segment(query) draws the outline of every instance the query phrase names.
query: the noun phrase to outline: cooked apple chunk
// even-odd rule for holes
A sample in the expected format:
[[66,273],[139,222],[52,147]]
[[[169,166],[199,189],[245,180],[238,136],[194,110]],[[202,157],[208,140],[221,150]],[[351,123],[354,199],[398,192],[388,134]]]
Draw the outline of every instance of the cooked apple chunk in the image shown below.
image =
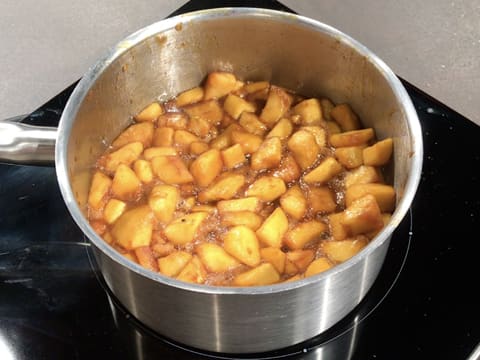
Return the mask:
[[177,155],[177,152],[174,147],[151,147],[146,149],[145,149],[143,153],[143,157],[147,160],[150,160],[158,156],[173,156]]
[[202,100],[204,96],[204,89],[201,87],[196,87],[185,91],[181,93],[176,97],[175,102],[177,107],[180,107],[191,104],[196,103]]
[[153,137],[152,144],[154,146],[164,147],[168,147],[172,146],[175,129],[174,129],[170,127],[159,127],[155,129]]
[[362,165],[364,161],[363,158],[363,151],[366,146],[354,146],[350,147],[343,147],[335,149],[335,156],[341,165],[342,164],[346,169],[351,169],[356,168]]
[[207,188],[198,194],[198,200],[201,202],[207,202],[223,200],[227,200],[233,198],[244,185],[245,183],[245,178],[242,174],[224,173],[216,182],[212,184]]
[[308,243],[314,240],[318,240],[323,232],[328,231],[328,226],[321,222],[314,220],[311,221],[303,222],[299,224],[290,230],[286,233],[284,242],[290,249],[295,250],[301,249]]
[[232,269],[240,265],[240,264],[235,258],[230,255],[220,246],[216,244],[210,243],[203,243],[198,245],[195,250],[206,269],[211,272],[224,272]]
[[151,167],[151,163],[150,162],[145,160],[139,159],[134,162],[133,168],[135,173],[139,180],[145,184],[146,184],[150,183],[153,179],[153,171]]
[[279,206],[266,218],[260,228],[255,232],[261,242],[268,246],[273,247],[280,248],[282,244],[283,235],[284,236],[288,229],[289,225],[287,217],[283,211]]
[[108,202],[105,207],[104,212],[104,218],[107,223],[110,224],[114,223],[125,211],[126,209],[126,203],[122,201],[113,198],[108,201]]
[[124,200],[133,200],[138,195],[141,190],[141,183],[133,170],[129,167],[123,164],[120,164],[117,169],[114,176],[112,183],[111,189],[114,196],[119,199]]
[[105,165],[105,170],[112,173],[116,171],[117,167],[121,164],[124,164],[130,166],[140,155],[143,151],[144,147],[141,142],[133,142],[123,146],[117,150],[111,153],[107,154],[103,160]]
[[303,125],[316,125],[321,123],[323,119],[322,116],[322,112],[319,100],[315,98],[310,98],[312,99],[303,100],[292,108],[293,114],[300,115],[300,123]]
[[337,162],[335,158],[331,157],[327,157],[315,168],[308,173],[304,177],[304,181],[307,183],[321,183],[323,184],[327,182],[342,171],[343,169],[341,164]]
[[337,147],[356,146],[368,144],[375,136],[375,131],[371,128],[365,128],[367,129],[355,130],[349,131],[336,134],[332,134],[330,137],[330,142],[332,146]]
[[279,178],[271,176],[262,176],[255,181],[247,190],[245,194],[250,197],[252,196],[264,201],[268,202],[272,201],[276,199],[286,192],[286,186],[283,180]]
[[355,200],[345,209],[343,219],[341,220],[348,233],[355,236],[356,235],[363,234],[381,229],[384,225],[382,216],[376,200],[374,196],[370,194],[367,194],[362,197]]
[[151,191],[148,199],[148,203],[150,207],[154,213],[156,218],[163,223],[169,223],[172,219],[178,203],[180,199],[180,195],[179,191],[175,186],[169,185],[156,185]]
[[164,110],[162,105],[157,102],[153,102],[147,106],[134,117],[137,122],[152,122],[156,121],[159,116],[164,113]]
[[236,276],[233,280],[233,284],[237,286],[255,286],[268,285],[276,283],[280,280],[280,276],[272,264],[268,263],[264,263],[248,271],[242,273]]
[[207,218],[208,214],[207,212],[196,212],[194,213],[188,214],[176,219],[168,224],[164,229],[164,233],[167,239],[171,242],[176,245],[184,245],[193,241],[195,238],[198,229],[202,222]]
[[152,238],[153,224],[154,216],[148,205],[143,205],[124,212],[113,225],[111,233],[116,242],[125,249],[130,250],[134,249],[138,247],[151,245],[150,244]]
[[325,257],[322,257],[317,259],[310,263],[305,272],[306,277],[315,275],[325,271],[329,269],[333,266],[331,262]]
[[103,200],[108,193],[112,184],[112,180],[106,175],[97,170],[93,176],[88,197],[88,205],[95,209],[99,209],[105,204]]
[[393,150],[393,142],[392,138],[388,138],[377,142],[373,145],[364,149],[363,150],[363,157],[365,165],[376,166],[382,166],[388,163],[391,157]]
[[282,155],[282,145],[279,137],[272,137],[264,140],[260,146],[257,151],[254,152],[251,157],[251,168],[254,170],[258,170],[269,169],[277,167],[280,163]]
[[288,118],[281,118],[275,125],[267,135],[266,137],[269,138],[274,137],[278,137],[281,139],[285,139],[289,137],[293,130],[293,126],[291,122]]
[[289,140],[287,144],[295,159],[302,169],[304,170],[314,164],[320,151],[319,147],[316,141],[314,136],[311,132],[304,130],[299,130],[292,135]]
[[159,156],[152,159],[151,163],[154,174],[162,181],[167,184],[184,184],[189,183],[193,181],[193,177],[180,157],[176,156]]
[[346,205],[349,206],[355,200],[362,197],[367,194],[372,194],[375,198],[380,208],[381,212],[391,212],[394,210],[395,206],[396,195],[395,190],[392,186],[384,184],[376,183],[371,183],[367,184],[357,184],[353,185],[346,189],[345,196]]
[[275,268],[280,275],[284,272],[286,256],[284,252],[281,249],[273,247],[266,247],[260,249],[260,254],[262,259],[267,262],[271,263]]
[[291,95],[289,95],[284,89],[275,86],[271,86],[270,89],[266,104],[262,110],[260,117],[261,121],[265,123],[268,126],[273,126],[280,118],[284,116],[289,109],[293,100]]
[[154,272],[158,272],[158,264],[150,247],[151,246],[143,246],[135,249],[134,252],[139,264],[143,266],[145,268],[149,270]]
[[242,131],[231,131],[231,139],[234,144],[240,144],[244,153],[246,154],[250,154],[258,150],[263,141],[262,137]]
[[179,273],[176,278],[179,280],[192,283],[203,284],[207,277],[207,272],[205,268],[199,258],[195,254],[191,259]]
[[224,105],[223,104],[225,110],[231,117],[238,120],[243,112],[248,112],[252,113],[255,112],[255,105],[238,96],[231,94],[229,94],[225,100]]
[[258,241],[254,231],[247,227],[241,225],[230,228],[223,237],[223,244],[225,251],[241,262],[251,267],[257,266],[260,262],[260,250]]
[[231,169],[236,167],[244,163],[246,160],[242,147],[239,143],[229,147],[221,151],[223,162],[226,168]]
[[151,146],[154,135],[154,127],[153,123],[148,122],[142,123],[134,124],[130,126],[125,130],[116,138],[112,144],[113,148],[119,148],[130,143],[137,142],[141,142],[144,147]]
[[211,124],[217,124],[222,120],[223,116],[223,112],[222,108],[219,103],[215,100],[211,100],[209,101],[205,101],[184,107],[183,109],[190,119],[195,118],[200,118],[206,120]]
[[289,183],[295,181],[299,179],[301,175],[301,170],[294,158],[291,154],[286,154],[282,159],[277,171],[274,172],[274,176],[281,178],[285,183]]
[[309,249],[305,250],[298,249],[296,250],[290,251],[286,253],[286,264],[293,264],[295,267],[297,272],[304,272],[308,267],[314,259],[315,255],[314,251]]
[[261,136],[266,132],[267,128],[264,123],[262,123],[259,119],[257,115],[256,116],[253,112],[243,111],[239,119],[239,124],[248,132],[252,134]]
[[357,184],[376,183],[383,183],[383,177],[381,173],[378,169],[372,166],[361,165],[357,168],[346,172],[345,177],[344,184],[345,182],[345,188],[348,188],[353,185]]
[[330,114],[333,119],[339,124],[343,132],[349,131],[356,130],[360,129],[361,125],[357,115],[356,115],[348,104],[340,104],[331,109]]
[[281,206],[285,213],[297,220],[300,220],[305,214],[307,210],[307,200],[304,195],[302,189],[297,185],[290,187],[281,197],[280,202]]
[[204,187],[210,185],[213,181],[220,173],[222,169],[223,164],[220,151],[217,149],[211,149],[198,156],[193,162],[190,167],[190,172],[199,186]]
[[335,211],[337,206],[334,192],[326,186],[319,186],[321,187],[313,186],[309,186],[309,192],[308,197],[310,209],[315,213],[321,213],[326,214],[331,213]]
[[192,258],[191,254],[185,251],[176,251],[168,255],[157,260],[159,272],[167,276],[173,277],[177,276],[180,272],[187,264]]
[[228,94],[236,88],[237,80],[234,74],[226,72],[211,72],[207,77],[204,88],[204,100],[217,99],[222,97]]
[[336,263],[340,263],[345,261],[349,259],[355,255],[361,250],[368,244],[368,239],[364,236],[358,236],[356,237],[343,240],[339,241],[327,241],[322,244],[322,250],[325,255],[330,259]]
[[222,212],[220,219],[221,219],[221,224],[228,227],[236,226],[241,225],[245,226],[255,231],[261,226],[263,218],[257,214],[253,212],[249,211],[230,211],[228,212]]

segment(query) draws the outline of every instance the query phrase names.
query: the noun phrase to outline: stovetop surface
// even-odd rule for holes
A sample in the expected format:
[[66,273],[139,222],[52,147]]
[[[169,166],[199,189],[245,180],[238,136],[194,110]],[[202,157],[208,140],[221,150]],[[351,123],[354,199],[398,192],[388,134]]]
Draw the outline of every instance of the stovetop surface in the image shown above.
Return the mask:
[[[404,81],[421,121],[424,144],[424,161],[421,182],[410,211],[393,235],[390,249],[380,275],[364,301],[345,318],[327,332],[299,345],[269,353],[242,356],[249,358],[360,359],[466,359],[480,341],[480,312],[476,293],[478,281],[477,263],[480,256],[479,234],[480,201],[478,196],[480,157],[478,146],[480,127]],[[239,357],[225,354],[203,353],[172,342],[154,333],[132,318],[109,292],[97,270],[88,242],[72,220],[62,200],[53,168],[0,164],[0,359],[89,359],[106,358],[129,359],[196,359]],[[74,84],[22,120],[30,124],[56,126]],[[178,10],[176,14],[200,8],[243,5],[288,10],[275,1],[191,1]]]

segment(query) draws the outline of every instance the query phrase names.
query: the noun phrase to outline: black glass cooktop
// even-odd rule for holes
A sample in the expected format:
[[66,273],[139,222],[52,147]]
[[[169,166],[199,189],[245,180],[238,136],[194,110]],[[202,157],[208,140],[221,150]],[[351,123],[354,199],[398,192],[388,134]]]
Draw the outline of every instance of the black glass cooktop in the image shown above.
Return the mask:
[[[480,341],[480,313],[476,287],[479,283],[477,265],[480,257],[479,230],[480,202],[478,195],[480,158],[477,141],[480,137],[480,127],[404,81],[417,111],[422,125],[425,155],[421,183],[411,209],[393,236],[391,246],[379,277],[365,299],[351,314],[325,333],[299,345],[268,353],[243,356],[249,358],[353,359],[466,359]],[[21,359],[198,359],[239,357],[233,355],[205,353],[176,344],[154,333],[132,318],[108,291],[97,271],[88,242],[70,217],[61,197],[53,168],[0,164],[0,360]],[[22,120],[31,124],[56,126],[74,84]],[[289,10],[273,1],[190,1],[174,14],[207,7],[244,5]]]

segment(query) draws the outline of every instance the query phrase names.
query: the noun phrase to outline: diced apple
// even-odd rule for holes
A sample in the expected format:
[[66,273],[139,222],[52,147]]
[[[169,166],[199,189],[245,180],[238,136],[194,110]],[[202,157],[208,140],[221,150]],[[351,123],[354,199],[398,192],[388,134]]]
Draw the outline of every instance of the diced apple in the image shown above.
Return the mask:
[[332,108],[330,112],[331,117],[338,123],[343,131],[349,131],[361,129],[361,125],[357,115],[356,115],[348,104],[340,104]]
[[305,215],[307,208],[307,200],[304,195],[302,189],[297,185],[290,187],[281,197],[280,202],[281,206],[285,213],[297,220],[299,220]]
[[253,196],[258,198],[261,200],[268,202],[272,201],[276,199],[286,192],[286,186],[283,180],[279,178],[271,176],[262,176],[255,181],[246,191],[246,196]]
[[169,147],[173,145],[173,138],[175,130],[173,128],[169,127],[159,127],[155,129],[153,137],[152,145],[154,146],[165,147]]
[[380,171],[376,168],[372,166],[367,166],[363,165],[359,167],[346,172],[344,183],[345,183],[345,188],[349,188],[351,186],[356,184],[377,183],[383,183],[383,177]]
[[316,125],[321,123],[323,119],[322,116],[322,112],[319,100],[315,98],[310,98],[312,99],[303,100],[292,108],[293,114],[300,115],[302,125]]
[[244,163],[246,160],[242,147],[239,143],[229,147],[221,151],[222,158],[224,164],[227,169],[231,169],[236,167]]
[[276,137],[272,137],[264,140],[258,149],[258,150],[253,153],[251,157],[251,169],[256,170],[269,169],[277,167],[280,163],[282,155],[282,146],[280,138]]
[[357,235],[379,230],[383,227],[383,220],[380,209],[374,196],[370,194],[367,194],[355,200],[345,209],[342,223],[350,235]]
[[235,89],[237,80],[234,74],[225,72],[211,72],[207,77],[204,88],[205,89],[204,96],[205,100],[213,99],[217,99],[222,97],[228,94]]
[[211,184],[215,178],[219,175],[222,170],[223,164],[220,152],[218,149],[211,149],[198,156],[192,163],[190,167],[190,172],[199,186],[205,187]]
[[286,253],[286,262],[290,262],[293,263],[298,270],[300,272],[304,272],[306,270],[313,260],[315,256],[315,254],[313,250],[301,250],[300,249],[296,250],[290,251]]
[[293,126],[291,122],[288,118],[281,118],[275,125],[267,135],[266,137],[268,138],[273,137],[278,137],[283,140],[289,137],[293,130]]
[[343,170],[342,164],[338,163],[336,159],[332,157],[327,157],[315,168],[308,173],[304,177],[304,181],[307,183],[319,183],[323,184],[327,182]]
[[242,273],[236,276],[233,280],[233,284],[237,286],[255,286],[268,285],[276,283],[280,280],[280,276],[272,264],[268,263],[264,263],[248,271]]
[[174,220],[167,225],[164,230],[164,234],[169,241],[176,245],[183,245],[187,244],[191,242],[195,239],[198,229],[202,223],[207,217],[209,213],[203,212],[196,212],[194,213],[188,214]]
[[121,163],[130,166],[140,155],[143,151],[144,147],[141,142],[133,142],[123,146],[117,150],[113,152],[106,155],[104,159],[105,161],[105,167],[106,171],[113,173]]
[[154,215],[147,204],[129,210],[123,213],[116,221],[111,229],[111,233],[116,242],[125,249],[130,250],[134,249],[138,247],[151,245],[150,244],[152,237]]
[[139,159],[134,162],[133,167],[135,173],[138,178],[141,182],[146,184],[150,183],[153,179],[153,171],[151,167],[151,163],[150,162],[145,160]]
[[164,110],[162,106],[157,102],[153,102],[147,106],[134,117],[137,122],[152,122],[156,121],[159,116],[164,113]]
[[351,169],[356,168],[363,165],[363,151],[366,146],[354,146],[350,147],[340,147],[335,150],[335,156],[341,165],[342,164],[346,169]]
[[365,128],[367,129],[355,130],[349,131],[336,134],[332,134],[329,139],[332,146],[337,147],[356,146],[368,144],[368,142],[372,140],[375,136],[375,132],[374,132],[373,128]]
[[393,138],[388,138],[378,142],[371,146],[363,149],[363,159],[365,165],[376,166],[382,166],[388,163],[391,157],[393,150]]
[[154,124],[149,122],[145,122],[131,125],[125,130],[113,141],[112,146],[115,148],[119,148],[125,145],[135,142],[141,142],[144,147],[149,147],[152,143],[154,132]]
[[328,226],[321,222],[314,220],[310,220],[312,221],[303,222],[297,225],[286,233],[284,242],[290,249],[295,250],[301,249],[308,243],[314,240],[318,240],[320,237],[320,235],[328,230]]
[[185,151],[189,149],[191,143],[201,141],[199,137],[188,131],[184,130],[176,130],[174,134],[174,145],[179,147],[181,150]]
[[268,246],[273,247],[280,248],[282,245],[282,241],[283,237],[287,231],[289,226],[287,217],[283,211],[279,206],[266,218],[260,228],[255,232],[261,242]]
[[184,91],[177,96],[175,100],[176,106],[179,107],[183,107],[183,106],[191,104],[196,103],[202,100],[204,96],[204,92],[203,87],[197,87]]
[[225,251],[241,262],[251,267],[257,266],[260,262],[259,242],[258,241],[254,231],[247,227],[241,225],[230,228],[223,236],[223,244]]
[[263,141],[262,137],[242,131],[231,131],[231,139],[234,144],[240,144],[244,153],[246,154],[250,154],[257,151]]
[[151,147],[146,149],[145,149],[143,153],[143,157],[147,160],[150,160],[158,156],[173,156],[177,155],[177,152],[174,147]]
[[193,256],[189,262],[186,265],[180,272],[177,276],[176,279],[187,282],[192,283],[203,284],[207,277],[207,271],[198,257],[199,256]]
[[231,123],[230,125],[214,139],[209,144],[211,148],[224,149],[232,145],[233,141],[232,138],[232,132],[235,131],[243,131],[242,127],[236,123]]
[[209,133],[212,127],[212,126],[209,121],[201,117],[192,117],[189,122],[188,129],[191,132],[195,135],[201,138],[202,138],[206,137]]
[[326,129],[327,129],[329,134],[331,135],[334,134],[338,134],[342,132],[340,126],[334,121],[326,121]]
[[317,144],[320,148],[325,147],[327,144],[327,137],[325,129],[319,126],[304,126],[300,128],[302,129],[300,130],[305,130],[311,133],[314,137]]
[[138,261],[138,263],[147,269],[156,272],[158,272],[158,265],[150,246],[143,246],[135,249],[134,252]]
[[319,146],[318,146],[314,136],[311,132],[304,130],[299,130],[292,135],[286,144],[292,153],[296,161],[300,166],[304,170],[314,164],[319,154],[320,150]]
[[201,141],[191,142],[189,149],[189,152],[194,155],[199,155],[205,152],[209,149],[209,145],[206,143]]
[[123,200],[132,200],[136,198],[141,190],[141,183],[133,170],[129,166],[122,164],[120,164],[115,172],[111,188],[113,195],[117,198]]
[[100,209],[104,204],[104,200],[110,189],[112,182],[111,178],[97,170],[93,176],[92,181],[89,192],[88,199],[88,205],[94,209]]
[[338,241],[346,239],[349,235],[343,223],[344,212],[338,212],[340,213],[335,213],[328,216],[329,227],[331,236],[334,240]]
[[163,223],[169,223],[172,219],[178,203],[180,199],[180,195],[179,190],[175,187],[171,185],[156,185],[151,191],[148,199],[148,203],[150,207],[154,213],[156,218]]
[[347,239],[339,241],[326,241],[323,243],[321,248],[323,252],[328,258],[336,263],[340,263],[346,261],[355,255],[361,250],[368,244],[368,239],[363,236],[359,236],[351,239]]
[[288,183],[299,179],[301,175],[301,170],[294,158],[291,154],[286,154],[282,159],[279,168],[274,172],[274,176],[281,178],[285,183]]
[[347,207],[355,200],[362,197],[367,194],[372,194],[375,198],[380,208],[381,212],[392,212],[395,208],[396,195],[395,190],[392,186],[384,184],[374,183],[367,184],[356,184],[351,186],[346,189],[345,196],[345,200]]
[[247,94],[254,93],[261,90],[268,89],[268,88],[270,85],[268,81],[256,81],[258,82],[253,82],[247,83],[244,85],[242,90],[246,92]]
[[222,225],[229,227],[242,225],[247,227],[255,231],[261,226],[262,220],[261,216],[253,212],[249,211],[230,211],[228,212],[222,212],[220,217]]
[[198,200],[201,202],[208,202],[222,200],[227,200],[233,198],[244,185],[245,183],[245,177],[240,174],[227,173],[219,178],[216,182],[212,184],[207,188],[198,194]]
[[260,116],[261,121],[269,126],[273,126],[290,108],[293,99],[284,89],[275,86],[271,86],[270,89],[266,104],[263,109]]
[[113,223],[125,212],[126,208],[126,203],[122,201],[115,199],[110,199],[106,205],[104,211],[104,219],[108,224],[112,224]]
[[173,277],[177,276],[180,272],[187,264],[192,258],[191,254],[185,251],[176,251],[168,255],[157,260],[159,272],[167,276]]
[[335,211],[337,206],[335,196],[331,189],[326,186],[319,186],[321,187],[314,186],[310,186],[308,196],[310,209],[315,213],[319,213],[326,214],[331,213]]
[[259,198],[255,197],[247,197],[243,198],[237,199],[218,201],[217,206],[219,212],[233,212],[246,211],[255,212],[260,209],[261,205]]
[[221,121],[223,116],[223,112],[222,108],[219,103],[215,100],[211,100],[209,101],[205,101],[184,107],[183,109],[190,119],[195,118],[201,118],[206,120],[212,125],[217,124]]
[[171,128],[175,130],[183,130],[187,129],[188,125],[188,117],[185,113],[181,112],[167,112],[167,113],[160,115],[157,121],[158,127],[167,127]]
[[267,128],[264,123],[259,120],[258,116],[251,112],[244,111],[240,116],[239,120],[239,124],[248,132],[252,134],[261,136],[266,132]]
[[315,275],[325,271],[331,268],[333,265],[326,257],[322,257],[313,261],[307,268],[305,272],[305,276],[307,277]]
[[271,263],[275,268],[280,275],[284,272],[286,255],[283,251],[278,248],[270,247],[264,247],[266,248],[261,248],[260,251],[261,258],[267,262]]
[[230,270],[240,265],[240,264],[235,258],[230,255],[220,246],[216,244],[212,243],[203,243],[198,245],[195,250],[206,269],[211,272],[225,272]]
[[243,112],[249,112],[253,113],[256,109],[254,104],[249,102],[245,100],[240,97],[233,94],[229,94],[225,100],[224,105],[223,104],[225,110],[231,117],[238,120]]
[[327,98],[322,98],[321,100],[320,98],[320,103],[322,111],[322,115],[325,120],[330,121],[332,120],[331,114],[331,110],[336,106],[332,103],[332,101]]
[[154,174],[162,181],[167,184],[184,184],[189,183],[193,181],[193,177],[188,170],[186,166],[180,157],[176,156],[159,156],[152,159],[151,163]]

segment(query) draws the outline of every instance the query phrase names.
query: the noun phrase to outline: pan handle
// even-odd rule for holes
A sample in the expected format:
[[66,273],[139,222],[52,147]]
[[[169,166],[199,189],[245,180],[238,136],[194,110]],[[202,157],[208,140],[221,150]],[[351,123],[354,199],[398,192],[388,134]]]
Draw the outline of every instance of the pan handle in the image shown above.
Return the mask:
[[0,122],[0,162],[24,165],[40,165],[53,166],[55,162],[55,145],[57,137],[57,129],[54,127],[33,126],[18,122],[18,120],[24,117],[20,116],[19,117],[11,118]]

